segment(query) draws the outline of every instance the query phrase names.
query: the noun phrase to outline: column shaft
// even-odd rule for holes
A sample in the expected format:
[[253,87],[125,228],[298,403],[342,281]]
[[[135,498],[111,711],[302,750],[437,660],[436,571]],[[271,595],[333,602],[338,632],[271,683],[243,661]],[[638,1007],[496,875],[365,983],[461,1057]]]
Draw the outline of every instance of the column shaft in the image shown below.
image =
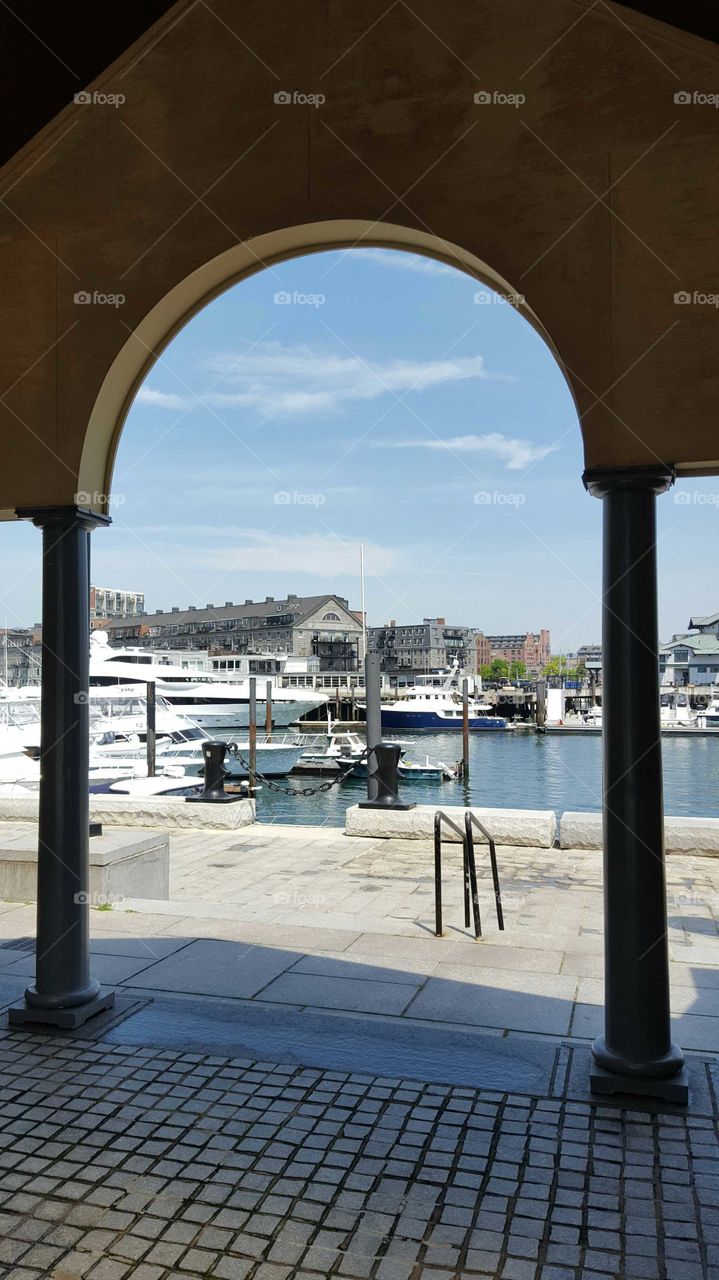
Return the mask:
[[38,1021],[73,1027],[113,1001],[112,994],[99,996],[99,983],[90,976],[89,917],[90,870],[89,865],[89,532],[98,519],[73,507],[26,513],[43,529],[43,607],[41,723],[41,767],[38,846],[36,981],[25,993],[26,1008],[10,1011],[11,1022],[20,1023]]
[[591,1085],[598,1090],[656,1092],[681,1101],[682,1082],[666,1083],[682,1069],[683,1057],[671,1040],[659,690],[656,540],[656,495],[672,480],[666,473],[648,469],[639,473],[620,473],[612,479],[595,472],[587,487],[603,499],[603,655],[602,660],[604,884],[605,912],[605,1033],[593,1046],[595,1065]]

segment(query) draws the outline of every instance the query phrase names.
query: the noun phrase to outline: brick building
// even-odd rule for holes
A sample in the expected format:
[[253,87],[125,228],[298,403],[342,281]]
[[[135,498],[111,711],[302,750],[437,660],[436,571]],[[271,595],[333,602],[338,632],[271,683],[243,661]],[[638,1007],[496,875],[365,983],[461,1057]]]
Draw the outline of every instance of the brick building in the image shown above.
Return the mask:
[[492,635],[487,637],[491,647],[491,656],[509,662],[522,662],[528,674],[533,675],[539,674],[549,661],[551,653],[550,630],[543,629],[538,633],[533,633],[506,635]]

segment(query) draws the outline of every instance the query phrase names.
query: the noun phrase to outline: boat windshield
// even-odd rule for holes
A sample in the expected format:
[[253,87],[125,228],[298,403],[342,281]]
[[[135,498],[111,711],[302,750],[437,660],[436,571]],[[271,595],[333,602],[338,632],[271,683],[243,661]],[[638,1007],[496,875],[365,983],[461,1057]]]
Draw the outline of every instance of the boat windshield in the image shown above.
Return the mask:
[[40,723],[40,714],[39,703],[21,700],[0,702],[0,725],[17,727]]

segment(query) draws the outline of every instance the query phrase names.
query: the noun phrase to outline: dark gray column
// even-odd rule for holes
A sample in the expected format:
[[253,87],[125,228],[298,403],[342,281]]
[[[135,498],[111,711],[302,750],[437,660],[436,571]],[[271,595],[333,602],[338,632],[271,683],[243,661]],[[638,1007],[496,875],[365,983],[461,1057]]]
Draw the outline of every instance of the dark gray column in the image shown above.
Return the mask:
[[365,672],[365,697],[367,764],[367,801],[374,804],[378,796],[378,784],[375,776],[376,764],[375,748],[380,743],[382,735],[381,726],[381,687],[380,654],[376,652],[366,653],[364,664]]
[[682,1052],[671,1042],[659,690],[656,543],[656,496],[671,486],[675,475],[668,467],[655,467],[588,472],[583,479],[589,492],[603,501],[603,810],[605,933],[605,1032],[593,1045],[592,1091],[607,1093],[643,1093],[685,1104],[688,1097]]
[[41,746],[37,904],[36,981],[25,993],[25,1005],[9,1012],[11,1025],[46,1024],[74,1028],[114,1002],[114,993],[100,991],[99,983],[90,976],[89,937],[89,805],[88,776],[89,738],[89,558],[90,530],[97,525],[110,523],[108,519],[76,507],[18,510],[19,517],[32,519],[43,533],[43,568]]

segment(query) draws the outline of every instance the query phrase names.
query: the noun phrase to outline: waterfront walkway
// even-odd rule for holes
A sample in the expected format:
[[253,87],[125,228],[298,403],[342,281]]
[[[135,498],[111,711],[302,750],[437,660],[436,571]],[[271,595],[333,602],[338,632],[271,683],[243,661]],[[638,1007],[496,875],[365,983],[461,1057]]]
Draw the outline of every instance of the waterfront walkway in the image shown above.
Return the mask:
[[[668,859],[673,991],[676,1038],[688,1049],[692,1097],[688,1112],[592,1102],[587,1091],[589,1043],[601,1024],[601,863],[599,854],[557,850],[499,849],[507,931],[498,933],[485,866],[480,885],[485,939],[478,943],[463,929],[459,848],[446,847],[445,938],[433,937],[432,849],[426,842],[349,839],[334,829],[256,827],[226,835],[188,833],[172,836],[170,901],[125,902],[91,913],[95,975],[118,990],[117,1008],[72,1037],[0,1033],[0,1277],[103,1280],[315,1280],[328,1276],[375,1280],[452,1280],[465,1275],[517,1280],[589,1280],[612,1276],[664,1280],[719,1280],[719,1160],[715,1058],[719,1042],[719,861],[681,856]],[[17,1001],[32,972],[33,907],[0,905],[0,1005]]]
[[[109,910],[91,911],[95,975],[103,982],[134,996],[197,996],[297,1009],[325,1010],[483,1029],[496,1034],[527,1034],[589,1042],[601,1029],[603,927],[600,853],[569,850],[506,848],[498,849],[506,929],[498,931],[485,848],[477,847],[483,939],[479,944],[463,926],[460,846],[444,845],[445,938],[434,938],[433,854],[429,841],[347,838],[339,829],[257,826],[226,834],[188,832],[171,835],[170,901],[122,901]],[[719,858],[672,856],[668,860],[669,927],[675,1036],[686,1049],[719,1051]],[[26,949],[34,928],[34,907],[5,904],[0,911],[0,990],[13,994],[34,971],[33,954]]]

